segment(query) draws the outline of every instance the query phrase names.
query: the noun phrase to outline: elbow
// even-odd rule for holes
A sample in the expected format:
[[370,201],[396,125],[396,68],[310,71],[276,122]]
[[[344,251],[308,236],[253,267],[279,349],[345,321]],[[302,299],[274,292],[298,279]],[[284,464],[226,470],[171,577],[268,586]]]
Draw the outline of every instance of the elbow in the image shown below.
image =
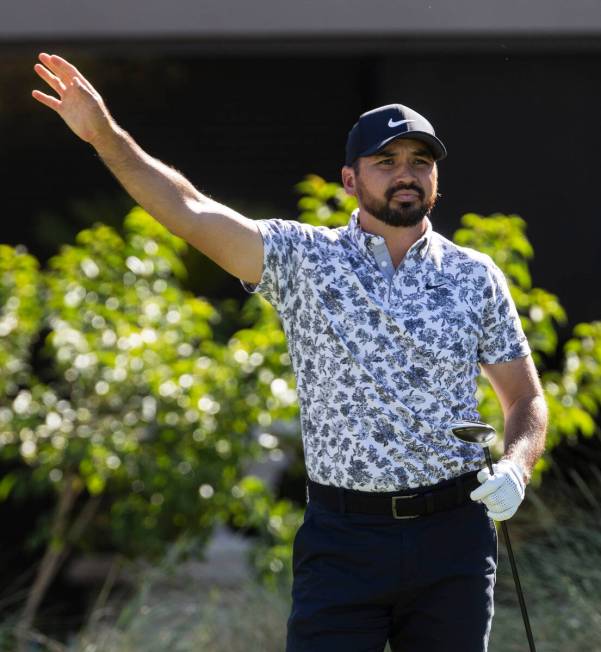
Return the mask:
[[215,202],[199,193],[187,193],[184,199],[185,206],[192,213],[199,215],[204,213],[211,212],[211,207],[214,207]]
[[547,403],[542,388],[531,393],[519,396],[508,402],[502,406],[505,417],[508,418],[513,411],[527,410],[538,416],[546,424],[548,413]]

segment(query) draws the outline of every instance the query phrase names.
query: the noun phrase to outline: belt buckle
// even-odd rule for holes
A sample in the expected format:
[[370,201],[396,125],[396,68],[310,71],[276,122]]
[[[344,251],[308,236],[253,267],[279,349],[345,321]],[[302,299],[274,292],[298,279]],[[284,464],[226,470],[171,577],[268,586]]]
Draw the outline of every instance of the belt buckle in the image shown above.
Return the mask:
[[414,515],[402,516],[398,515],[396,509],[396,501],[399,500],[412,498],[418,496],[418,494],[411,494],[413,495],[399,496],[392,496],[392,507],[393,517],[400,520],[403,519],[412,519],[417,518],[421,515],[418,514]]

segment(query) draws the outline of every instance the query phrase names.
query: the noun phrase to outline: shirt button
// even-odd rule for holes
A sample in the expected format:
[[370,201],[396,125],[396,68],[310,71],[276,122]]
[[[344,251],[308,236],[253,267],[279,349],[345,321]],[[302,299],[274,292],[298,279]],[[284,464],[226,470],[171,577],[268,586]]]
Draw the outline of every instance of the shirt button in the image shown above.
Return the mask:
[[387,267],[388,265],[389,264],[385,261],[383,261],[382,264],[383,267]]

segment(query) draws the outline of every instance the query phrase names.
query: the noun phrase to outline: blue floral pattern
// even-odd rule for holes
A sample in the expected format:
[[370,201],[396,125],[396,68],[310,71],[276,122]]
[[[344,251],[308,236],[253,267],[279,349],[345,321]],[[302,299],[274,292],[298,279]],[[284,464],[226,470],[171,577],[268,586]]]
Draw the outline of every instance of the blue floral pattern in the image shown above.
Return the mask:
[[332,229],[282,219],[257,220],[264,243],[264,270],[259,285],[241,281],[247,292],[259,292],[279,313],[296,377],[307,476],[319,483],[367,491],[393,491],[432,484],[484,466],[481,448],[463,443],[448,433],[448,425],[456,419],[477,419],[476,381],[480,363],[495,364],[526,356],[531,352],[504,276],[488,255],[457,245],[434,231],[428,219],[426,233],[411,247],[397,269],[384,274],[373,252],[375,246],[385,247],[383,238],[363,231],[355,211],[346,226]]

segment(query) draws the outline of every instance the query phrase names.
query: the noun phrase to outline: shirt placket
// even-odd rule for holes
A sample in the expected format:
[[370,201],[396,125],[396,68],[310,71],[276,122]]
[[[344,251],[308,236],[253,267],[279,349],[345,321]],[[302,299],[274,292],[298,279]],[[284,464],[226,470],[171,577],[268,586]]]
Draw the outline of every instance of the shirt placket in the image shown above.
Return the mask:
[[387,303],[390,304],[391,296],[395,280],[395,270],[386,244],[383,238],[372,238],[368,245],[379,269],[382,275],[387,282]]

